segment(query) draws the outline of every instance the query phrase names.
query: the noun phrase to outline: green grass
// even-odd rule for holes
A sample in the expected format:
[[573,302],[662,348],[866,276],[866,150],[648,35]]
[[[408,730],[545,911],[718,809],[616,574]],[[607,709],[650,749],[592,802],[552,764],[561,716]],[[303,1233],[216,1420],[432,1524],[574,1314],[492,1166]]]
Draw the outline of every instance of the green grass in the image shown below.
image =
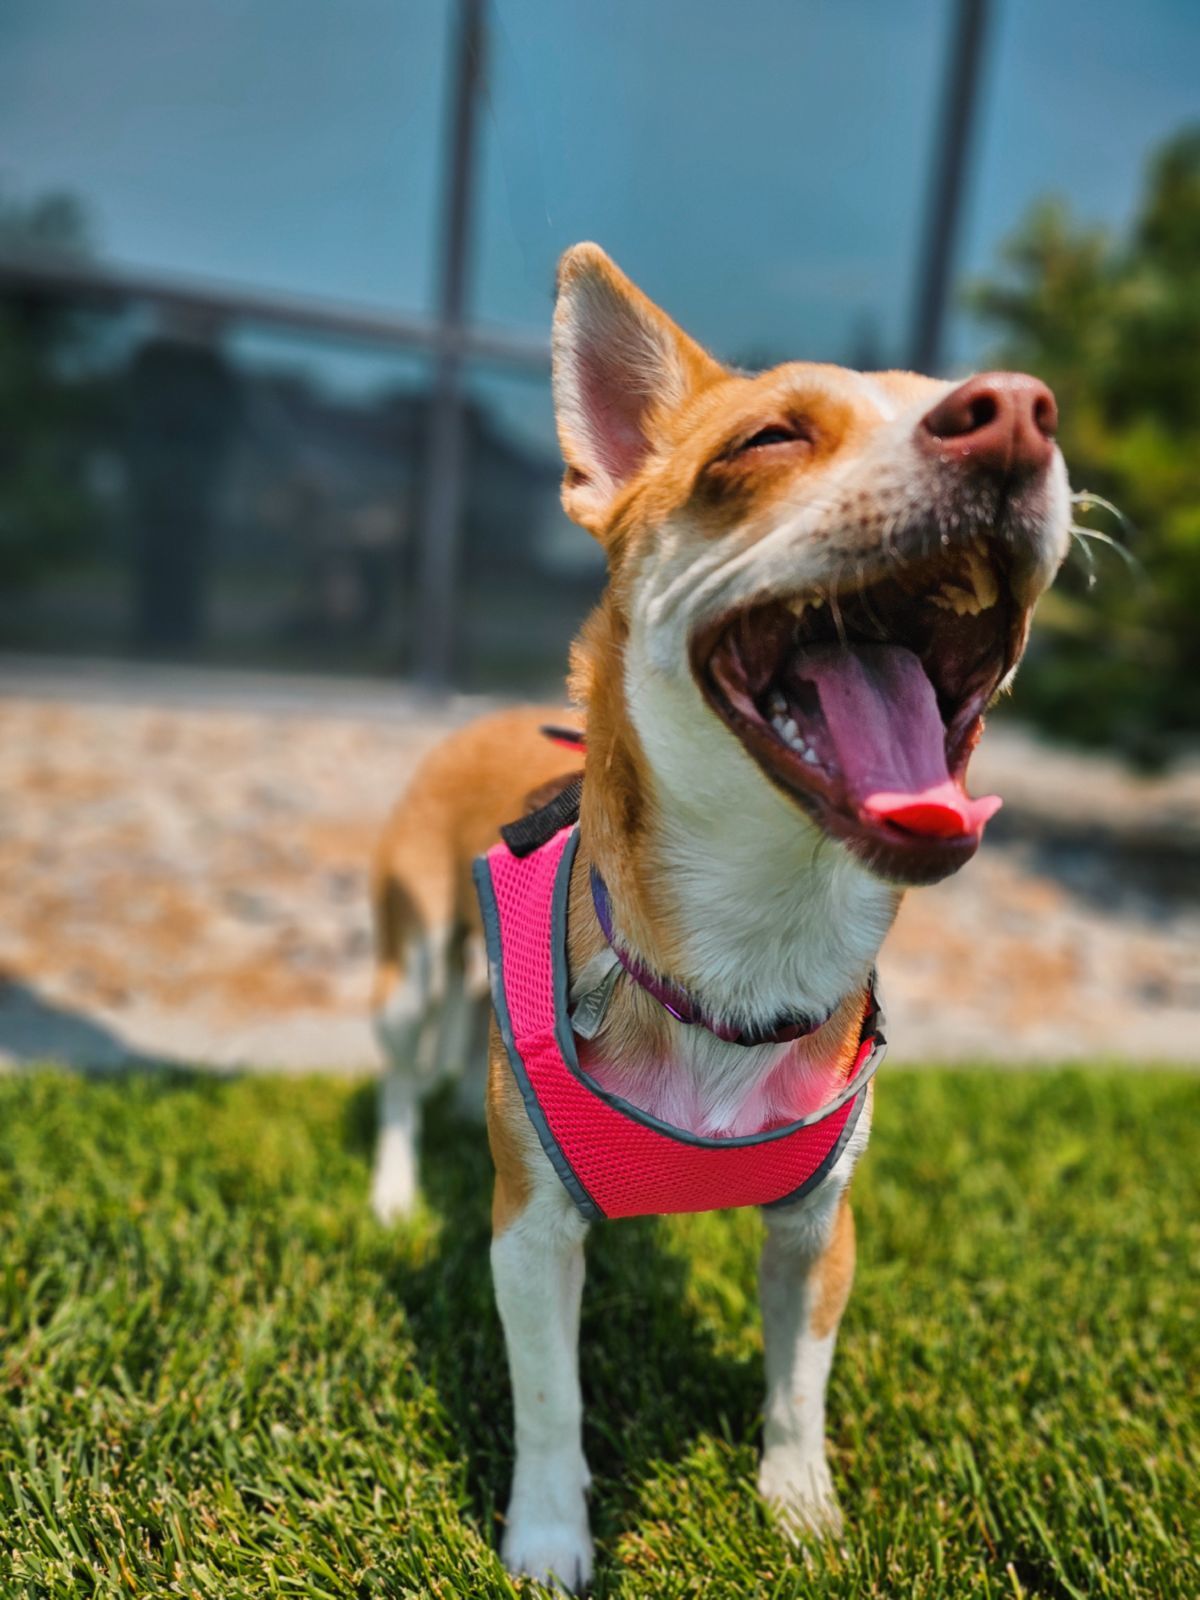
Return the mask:
[[[861,1262],[830,1389],[831,1452],[849,1529],[841,1542],[797,1554],[771,1529],[754,1491],[761,1339],[753,1289],[759,1222],[753,1213],[600,1226],[592,1237],[582,1346],[600,1595],[1160,1597],[1200,1595],[1197,1394],[1197,1158],[1200,1080],[1172,1075],[907,1073],[883,1069],[873,1145],[856,1182]],[[0,1594],[29,1596],[512,1595],[494,1552],[510,1467],[506,1376],[487,1270],[488,1161],[481,1136],[437,1109],[426,1153],[429,1208],[419,1221],[389,1236],[365,1212],[372,1101],[367,1086],[320,1080],[218,1080],[166,1075],[91,1082],[50,1073],[0,1080]]]

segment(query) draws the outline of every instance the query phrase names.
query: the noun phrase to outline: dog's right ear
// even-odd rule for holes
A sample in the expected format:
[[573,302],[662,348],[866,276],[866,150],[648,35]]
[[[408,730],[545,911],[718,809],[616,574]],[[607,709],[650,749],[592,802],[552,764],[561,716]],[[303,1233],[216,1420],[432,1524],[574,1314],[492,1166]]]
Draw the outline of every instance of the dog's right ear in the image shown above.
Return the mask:
[[614,499],[653,449],[659,424],[689,393],[720,375],[721,367],[627,279],[598,245],[581,242],[561,257],[553,332],[553,388],[559,440],[566,465],[562,501],[569,516],[599,537],[604,531]]

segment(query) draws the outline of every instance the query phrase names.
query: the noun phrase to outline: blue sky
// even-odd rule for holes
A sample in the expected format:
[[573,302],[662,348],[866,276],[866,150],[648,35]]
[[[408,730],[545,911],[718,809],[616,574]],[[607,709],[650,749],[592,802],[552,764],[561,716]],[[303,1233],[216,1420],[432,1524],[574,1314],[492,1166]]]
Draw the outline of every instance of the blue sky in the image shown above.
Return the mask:
[[[868,321],[890,358],[902,355],[950,6],[938,0],[494,0],[474,283],[474,307],[487,320],[544,332],[556,254],[577,238],[594,237],[699,337],[723,355],[844,356]],[[0,14],[0,176],[19,194],[66,187],[87,201],[102,250],[116,260],[417,311],[432,304],[440,138],[445,116],[449,0],[6,0]],[[1083,215],[1118,225],[1130,216],[1147,150],[1200,111],[1200,4],[1179,0],[996,0],[980,135],[961,263],[966,274],[983,272],[1035,196],[1057,191]],[[518,382],[487,385],[529,429],[549,427],[544,394]],[[979,354],[979,332],[957,318],[951,352],[960,364]]]

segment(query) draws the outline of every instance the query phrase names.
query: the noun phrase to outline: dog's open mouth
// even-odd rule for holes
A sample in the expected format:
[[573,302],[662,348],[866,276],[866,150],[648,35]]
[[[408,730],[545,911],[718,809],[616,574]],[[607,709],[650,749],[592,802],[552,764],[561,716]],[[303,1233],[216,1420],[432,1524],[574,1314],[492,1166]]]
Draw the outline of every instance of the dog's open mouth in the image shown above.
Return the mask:
[[901,883],[929,883],[952,873],[972,855],[1000,800],[967,796],[965,773],[988,703],[1021,652],[1027,621],[990,549],[979,540],[959,555],[939,554],[936,562],[908,566],[861,586],[758,604],[726,617],[694,638],[691,664],[706,698],[769,777],[874,869]]

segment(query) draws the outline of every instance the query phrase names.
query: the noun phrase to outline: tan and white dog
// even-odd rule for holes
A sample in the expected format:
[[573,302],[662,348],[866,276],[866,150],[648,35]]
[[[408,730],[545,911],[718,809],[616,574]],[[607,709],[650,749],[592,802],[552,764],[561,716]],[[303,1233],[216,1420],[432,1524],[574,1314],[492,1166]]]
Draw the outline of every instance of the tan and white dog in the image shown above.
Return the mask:
[[[749,1046],[682,1023],[628,976],[616,983],[588,1058],[610,1087],[665,1122],[704,1136],[749,1135],[810,1105],[845,1073],[858,1041],[865,987],[905,887],[937,881],[968,860],[994,803],[967,799],[963,778],[987,706],[1010,678],[1024,649],[1031,611],[1068,551],[1069,494],[1051,393],[1033,377],[991,372],[960,384],[795,362],[752,376],[720,366],[643,296],[596,245],[579,245],[562,259],[554,327],[554,388],[568,513],[604,545],[609,584],[573,650],[570,695],[586,727],[586,758],[565,753],[538,731],[562,712],[512,710],[453,734],[429,756],[391,819],[376,861],[377,1027],[389,1055],[372,1200],[381,1218],[401,1215],[413,1202],[419,1106],[438,1058],[459,1061],[487,999],[470,865],[536,792],[586,762],[577,853],[571,871],[566,943],[572,985],[606,949],[588,886],[591,867],[602,873],[624,950],[741,1028],[762,1028],[789,1011],[829,1016],[810,1038]],[[492,1265],[514,1389],[516,1461],[502,1554],[509,1569],[579,1588],[592,1572],[576,1347],[587,1227],[539,1143],[493,1021],[485,1105],[495,1168]],[[836,1527],[840,1517],[824,1449],[825,1388],[856,1253],[847,1184],[869,1137],[869,1105],[824,1183],[797,1204],[768,1211],[760,1273],[767,1391],[760,1490],[794,1530]]]

